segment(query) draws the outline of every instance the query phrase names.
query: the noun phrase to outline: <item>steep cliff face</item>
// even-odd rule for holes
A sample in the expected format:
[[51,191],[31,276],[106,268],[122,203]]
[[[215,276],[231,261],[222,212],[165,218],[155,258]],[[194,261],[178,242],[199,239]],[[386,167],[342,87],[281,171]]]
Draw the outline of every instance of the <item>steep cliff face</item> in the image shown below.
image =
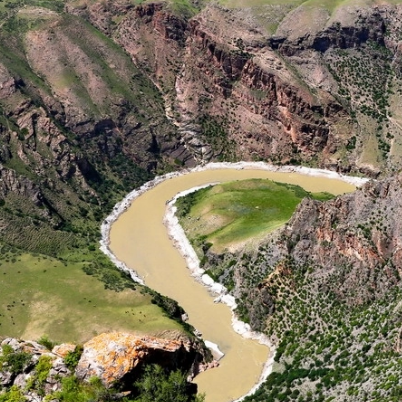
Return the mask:
[[184,62],[183,72],[176,82],[178,108],[182,111],[185,121],[200,113],[214,116],[223,126],[227,134],[236,144],[237,155],[247,159],[258,158],[286,162],[299,160],[300,154],[306,161],[316,157],[325,158],[330,152],[334,141],[333,132],[330,128],[330,119],[345,117],[346,113],[332,97],[322,93],[314,94],[305,86],[301,86],[297,76],[286,65],[286,61],[262,42],[262,38],[257,38],[258,43],[249,45],[240,38],[224,38],[223,43],[216,34],[211,33],[213,24],[210,20],[209,15],[205,12],[191,21],[189,38],[187,42],[188,49]]
[[391,288],[400,283],[401,265],[401,223],[398,217],[401,212],[401,175],[380,183],[373,182],[351,195],[342,197],[332,202],[321,204],[307,200],[301,204],[295,215],[286,227],[284,234],[288,240],[288,249],[290,254],[298,264],[312,263],[324,268],[323,271],[330,276],[340,267],[345,267],[339,274],[339,282],[333,290],[343,299],[352,303],[362,304],[377,297],[382,297]]
[[303,200],[291,219],[283,229],[273,234],[267,243],[263,243],[255,253],[241,257],[239,262],[233,267],[234,292],[241,302],[241,308],[248,311],[251,322],[261,329],[265,326],[263,320],[275,311],[275,302],[281,299],[273,296],[272,288],[277,288],[273,284],[279,281],[292,289],[293,275],[298,270],[303,273],[308,272],[308,280],[317,287],[316,291],[336,295],[337,300],[352,307],[367,305],[383,298],[401,283],[401,226],[398,216],[402,213],[401,194],[401,182],[402,178],[399,174],[383,182],[371,182],[355,192],[324,203],[308,199]]
[[196,345],[189,340],[174,340],[160,339],[148,336],[140,336],[124,333],[109,333],[97,336],[84,344],[83,353],[76,368],[76,374],[79,379],[87,380],[95,376],[101,379],[105,386],[110,387],[117,382],[129,385],[139,376],[145,364],[158,364],[167,369],[173,370],[180,369],[186,371],[193,370],[203,359]]
[[402,212],[401,195],[402,174],[397,174],[383,181],[372,181],[353,193],[340,196],[330,201],[320,202],[306,198],[300,204],[288,223],[262,241],[251,251],[249,246],[233,254],[214,255],[210,248],[206,255],[207,262],[203,267],[217,276],[236,298],[238,315],[254,329],[266,333],[277,348],[275,359],[283,371],[275,372],[248,401],[266,401],[274,395],[294,394],[308,398],[309,394],[323,400],[353,401],[399,399],[400,389],[398,373],[401,366],[402,302],[401,283],[401,225],[399,217]]
[[282,163],[307,163],[344,171],[357,170],[374,176],[400,165],[399,139],[401,135],[399,122],[400,84],[398,57],[401,7],[393,4],[341,4],[333,8],[304,4],[295,8],[277,7],[267,4],[255,9],[224,8],[216,4],[207,6],[190,19],[183,14],[173,12],[164,4],[151,4],[133,8],[122,2],[118,7],[110,2],[88,3],[77,8],[70,4],[67,11],[85,16],[96,26],[108,34],[128,52],[136,65],[150,76],[163,94],[167,114],[179,129],[181,140],[199,161],[220,158],[266,159]]
[[[384,46],[388,19],[395,8],[387,6],[385,1],[382,6],[371,5],[355,5],[335,7],[332,11],[323,7],[313,7],[303,4],[287,14],[278,27],[272,39],[273,46],[279,49],[281,53],[291,56],[307,49],[313,49],[323,53],[331,48],[339,48],[344,49],[358,47],[371,40]],[[305,24],[308,19],[310,24]]]

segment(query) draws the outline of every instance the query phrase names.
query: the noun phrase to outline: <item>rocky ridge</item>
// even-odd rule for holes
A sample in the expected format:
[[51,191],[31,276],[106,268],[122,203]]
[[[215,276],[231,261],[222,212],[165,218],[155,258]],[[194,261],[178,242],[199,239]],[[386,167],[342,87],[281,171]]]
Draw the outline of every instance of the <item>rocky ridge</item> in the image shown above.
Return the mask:
[[[339,6],[332,11],[318,7],[314,8],[303,5],[285,13],[274,33],[268,31],[257,11],[253,15],[253,9],[227,9],[216,4],[207,6],[190,19],[161,4],[147,4],[133,9],[121,1],[119,11],[111,2],[85,3],[78,8],[69,5],[67,10],[82,16],[109,35],[129,53],[134,63],[142,70],[147,72],[163,94],[167,114],[179,129],[182,141],[200,162],[216,158],[264,159],[282,163],[305,163],[345,171],[360,171],[374,176],[399,166],[399,139],[401,135],[396,111],[399,97],[398,48],[401,6],[385,3],[379,5]],[[357,64],[367,64],[364,69],[373,71],[373,75],[366,73],[360,86],[353,78],[358,72]],[[372,90],[370,86],[379,86],[383,95]],[[230,27],[237,26],[236,36]]]
[[92,339],[83,345],[83,352],[77,366],[75,371],[78,378],[83,380],[87,380],[94,376],[100,378],[103,384],[110,387],[117,381],[124,383],[129,383],[128,378],[131,380],[139,375],[141,368],[146,364],[156,363],[171,370],[180,369],[195,371],[202,358],[198,353],[196,345],[192,342],[188,340],[175,340],[163,339],[147,336],[137,336],[125,333],[110,333],[100,335]]
[[[307,390],[318,398],[348,401],[397,401],[400,389],[396,375],[401,366],[400,343],[402,321],[400,316],[401,294],[401,230],[398,217],[401,213],[401,173],[382,181],[371,181],[356,191],[325,202],[308,199],[303,200],[288,223],[262,241],[253,252],[248,249],[217,255],[208,250],[205,255],[207,263],[202,267],[220,276],[220,280],[236,298],[237,314],[255,330],[265,332],[277,347],[276,361],[281,366],[248,401],[274,401],[278,394],[297,392],[293,395],[309,396]],[[350,373],[361,373],[355,376],[350,377]]]
[[[271,32],[252,9],[227,9],[217,4],[210,4],[199,10],[189,7],[193,15],[163,3],[152,3],[136,6],[124,0],[113,2],[63,2],[65,13],[33,5],[14,9],[4,17],[4,28],[0,41],[4,56],[0,68],[0,104],[2,108],[0,154],[3,172],[32,188],[27,195],[26,185],[14,186],[11,196],[7,179],[0,187],[9,210],[2,211],[3,235],[7,241],[17,245],[17,238],[8,235],[10,227],[29,227],[36,236],[27,236],[19,243],[34,251],[55,252],[56,244],[46,244],[42,248],[30,243],[28,237],[46,238],[52,229],[70,229],[78,224],[79,215],[91,210],[97,220],[118,197],[160,171],[211,160],[265,160],[277,163],[301,163],[344,171],[357,171],[373,176],[384,175],[401,165],[399,108],[401,91],[399,61],[400,6],[385,3],[379,6],[339,7],[332,11],[304,7],[276,10],[279,25]],[[317,16],[313,25],[302,23],[313,14]],[[37,216],[36,225],[19,215]],[[58,233],[71,246],[70,234]],[[60,192],[70,205],[54,196]],[[231,28],[235,23],[238,28],[235,36]]]
[[240,251],[236,254],[214,255],[210,250],[206,254],[212,267],[224,267],[228,261],[238,260],[222,273],[221,280],[225,283],[233,282],[235,295],[247,312],[249,321],[256,329],[264,330],[266,314],[271,314],[275,309],[274,299],[270,295],[271,277],[291,277],[294,269],[308,271],[310,280],[319,283],[322,291],[331,292],[340,300],[350,306],[362,306],[384,297],[392,288],[399,287],[401,278],[400,224],[398,217],[401,212],[401,174],[383,181],[371,181],[351,194],[347,194],[326,202],[322,202],[306,198],[299,205],[293,216],[283,229],[278,230],[261,243],[260,248],[253,253]]

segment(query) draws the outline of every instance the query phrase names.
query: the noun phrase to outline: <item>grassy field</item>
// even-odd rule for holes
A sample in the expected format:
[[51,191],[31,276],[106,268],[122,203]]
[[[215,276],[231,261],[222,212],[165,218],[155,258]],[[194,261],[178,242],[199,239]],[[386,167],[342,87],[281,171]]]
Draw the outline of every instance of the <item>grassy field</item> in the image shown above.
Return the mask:
[[[1,138],[0,145],[10,150],[11,155],[3,164],[14,171],[17,182],[28,177],[35,189],[40,188],[43,204],[30,199],[23,191],[7,191],[0,199],[0,219],[2,223],[0,243],[0,336],[13,336],[28,339],[37,339],[46,334],[52,340],[81,342],[98,333],[112,330],[133,331],[154,334],[167,330],[185,331],[184,327],[166,315],[179,319],[174,303],[154,294],[142,294],[143,287],[132,288],[132,281],[124,277],[97,249],[100,221],[126,193],[150,179],[152,175],[138,166],[122,152],[123,142],[118,134],[112,138],[116,155],[99,158],[98,136],[80,136],[68,130],[61,121],[53,120],[67,140],[60,145],[60,152],[77,153],[92,165],[83,182],[59,171],[58,154],[43,138],[47,133],[39,131],[28,138],[29,130],[18,126],[2,112],[0,124],[19,135]],[[164,121],[162,98],[152,83],[133,66],[130,58],[112,41],[89,24],[67,14],[56,15],[36,7],[43,6],[59,11],[63,9],[64,0],[19,0],[0,4],[0,50],[2,62],[12,75],[24,78],[24,90],[2,100],[2,109],[11,110],[29,99],[29,104],[42,105],[42,97],[53,92],[62,84],[77,93],[77,97],[84,103],[83,109],[95,115],[94,121],[102,120],[114,106],[146,125],[147,115],[158,116]],[[70,51],[66,52],[57,45],[51,49],[55,56],[45,62],[43,74],[39,73],[42,58],[38,58],[36,63],[28,63],[27,51],[33,56],[41,53],[30,48],[34,43],[29,35],[42,35],[50,26],[52,32]],[[88,85],[87,72],[92,71],[96,85]],[[73,162],[71,173],[76,168]],[[124,100],[124,107],[119,103]]]
[[58,342],[72,341],[82,342],[99,333],[115,330],[128,331],[137,331],[143,333],[158,333],[164,330],[183,330],[176,322],[167,318],[160,308],[151,302],[151,296],[141,294],[139,290],[126,289],[119,292],[105,289],[104,284],[93,276],[85,274],[82,269],[84,262],[78,262],[78,253],[75,263],[68,263],[38,254],[19,253],[8,249],[6,253],[2,247],[0,263],[0,336],[11,336],[35,340],[46,334],[51,339]]
[[333,197],[326,193],[310,194],[298,186],[278,183],[269,180],[253,179],[251,180],[239,181],[222,184],[200,190],[178,200],[178,214],[181,218],[181,223],[188,236],[198,251],[209,242],[215,252],[221,252],[226,249],[231,250],[256,238],[262,238],[268,233],[283,225],[291,216],[300,201],[307,196],[323,200]]

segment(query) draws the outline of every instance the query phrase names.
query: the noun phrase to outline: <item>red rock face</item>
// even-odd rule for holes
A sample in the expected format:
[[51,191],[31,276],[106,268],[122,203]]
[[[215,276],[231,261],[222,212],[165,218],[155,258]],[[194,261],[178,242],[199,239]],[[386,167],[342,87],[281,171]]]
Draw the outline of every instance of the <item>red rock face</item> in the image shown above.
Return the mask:
[[[115,39],[131,56],[134,62],[148,73],[163,93],[167,112],[183,133],[183,141],[198,159],[218,157],[220,152],[203,139],[201,128],[197,123],[200,116],[209,115],[224,123],[225,130],[230,140],[236,144],[236,154],[243,159],[264,158],[282,161],[320,159],[323,165],[330,166],[337,163],[331,156],[346,143],[352,129],[344,120],[347,114],[343,107],[328,92],[317,90],[313,93],[306,85],[300,85],[300,79],[265,42],[264,35],[251,33],[249,27],[238,25],[239,33],[230,32],[229,16],[219,9],[209,8],[188,21],[171,13],[158,4],[148,4],[125,12],[124,17],[111,34]],[[92,23],[106,32],[102,16],[106,13],[110,17],[120,13],[112,3],[104,3],[107,11],[100,13],[97,9],[99,5],[88,5],[86,12]],[[236,35],[247,38],[245,46],[234,39]],[[343,130],[330,130],[331,126],[336,126],[342,120]]]
[[317,275],[339,274],[341,279],[335,291],[341,298],[353,304],[358,304],[383,295],[390,287],[400,282],[402,230],[400,218],[402,213],[401,174],[382,182],[370,182],[362,189],[329,202],[321,203],[307,199],[302,202],[284,232],[291,246],[288,251],[298,264],[305,263],[318,266]]
[[225,266],[225,261],[237,260],[232,272],[235,285],[233,293],[243,303],[242,308],[246,308],[252,327],[257,330],[266,330],[266,318],[275,314],[276,304],[284,296],[283,289],[294,290],[299,284],[297,278],[300,273],[315,292],[332,294],[341,302],[351,307],[366,305],[382,298],[402,283],[402,198],[402,175],[399,174],[381,182],[370,181],[361,189],[326,202],[321,202],[306,198],[300,204],[290,220],[285,227],[273,233],[266,243],[262,243],[258,249],[246,254],[243,249],[239,254],[218,256],[208,255],[211,265]]
[[[240,159],[264,159],[282,163],[311,162],[319,166],[344,171],[357,170],[375,177],[395,159],[381,154],[381,141],[391,146],[389,136],[378,142],[378,155],[365,157],[366,139],[359,140],[359,130],[365,131],[365,124],[376,126],[377,122],[360,113],[360,88],[341,89],[343,81],[354,78],[341,76],[332,68],[340,50],[350,50],[345,59],[346,64],[356,56],[353,52],[366,52],[370,59],[382,58],[380,54],[371,55],[368,44],[373,43],[398,55],[399,14],[402,8],[387,6],[340,10],[332,19],[326,14],[310,24],[302,23],[309,15],[289,13],[280,24],[275,34],[266,30],[250,11],[229,9],[210,5],[190,19],[180,12],[174,12],[161,3],[142,5],[134,8],[124,1],[87,2],[86,6],[75,9],[69,5],[68,12],[86,16],[95,26],[109,35],[129,53],[134,63],[150,76],[163,95],[166,114],[180,130],[179,144],[184,146],[200,161],[226,157],[221,147],[205,134],[201,119],[207,115],[222,127],[233,149],[232,155]],[[398,125],[394,125],[392,135],[398,137],[402,135]],[[375,80],[368,85],[377,85]],[[379,69],[373,64],[374,71]],[[185,163],[191,163],[188,157]]]

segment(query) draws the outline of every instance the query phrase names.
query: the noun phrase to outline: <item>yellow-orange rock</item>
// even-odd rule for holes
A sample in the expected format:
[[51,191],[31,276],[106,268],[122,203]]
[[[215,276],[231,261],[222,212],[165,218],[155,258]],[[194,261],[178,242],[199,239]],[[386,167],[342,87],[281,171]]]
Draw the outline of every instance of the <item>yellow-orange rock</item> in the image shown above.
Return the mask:
[[69,352],[74,352],[76,348],[76,345],[69,343],[63,343],[65,344],[57,345],[52,349],[52,353],[63,358],[67,356]]
[[190,342],[186,346],[182,341],[161,339],[148,336],[139,336],[127,333],[112,332],[102,334],[92,339],[85,344],[82,356],[76,369],[76,374],[79,379],[88,379],[95,376],[100,378],[105,386],[110,386],[117,381],[124,381],[125,377],[132,380],[136,375],[143,363],[157,363],[163,366],[171,368],[186,367],[190,369],[196,356],[195,350],[191,348]]

